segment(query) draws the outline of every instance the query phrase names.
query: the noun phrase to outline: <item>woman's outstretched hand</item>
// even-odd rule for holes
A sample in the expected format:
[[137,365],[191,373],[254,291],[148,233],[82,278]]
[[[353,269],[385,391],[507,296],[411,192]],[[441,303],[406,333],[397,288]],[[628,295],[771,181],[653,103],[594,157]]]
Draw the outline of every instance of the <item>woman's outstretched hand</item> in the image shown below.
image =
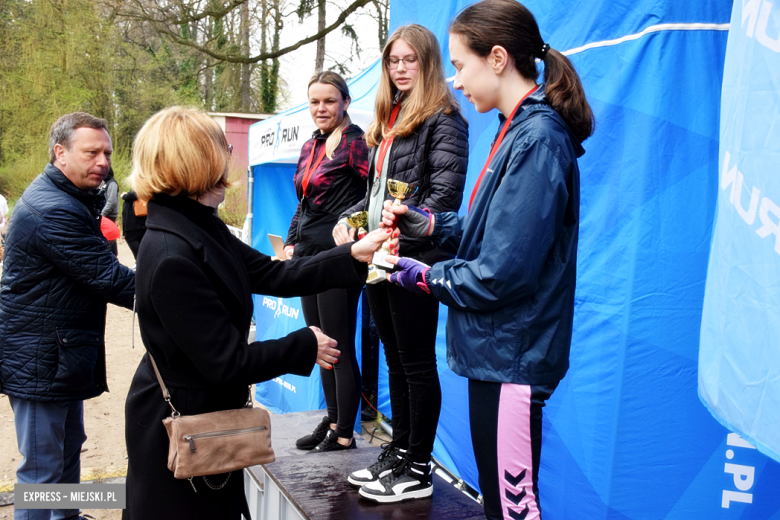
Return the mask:
[[318,327],[312,326],[310,328],[315,334],[318,344],[318,350],[316,362],[320,367],[327,369],[332,369],[332,364],[338,363],[338,356],[340,356],[340,351],[335,348],[337,345],[337,341],[327,336]]
[[373,253],[378,250],[387,239],[391,237],[392,230],[388,228],[389,229],[378,229],[369,233],[359,241],[353,243],[351,249],[351,253],[354,258],[360,262],[369,263],[373,258]]

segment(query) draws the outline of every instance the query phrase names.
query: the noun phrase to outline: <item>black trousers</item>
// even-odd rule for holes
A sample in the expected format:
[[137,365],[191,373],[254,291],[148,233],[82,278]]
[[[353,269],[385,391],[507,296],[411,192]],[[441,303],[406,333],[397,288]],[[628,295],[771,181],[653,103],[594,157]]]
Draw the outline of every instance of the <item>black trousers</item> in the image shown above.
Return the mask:
[[361,358],[363,391],[367,399],[371,394],[376,395],[378,388],[378,358],[380,338],[378,334],[371,314],[365,287],[361,295],[362,305],[362,324],[361,347]]
[[488,520],[541,519],[541,510],[538,494],[538,477],[542,440],[542,409],[559,382],[543,385],[522,385],[479,381],[469,379],[469,413],[472,442],[479,475],[479,485],[483,496],[485,513]]
[[439,302],[429,294],[412,293],[393,284],[385,282],[367,286],[367,293],[372,315],[379,335],[384,345],[389,375],[389,386],[392,414],[393,442],[401,448],[408,450],[406,457],[415,462],[429,462],[432,451],[441,407],[441,391],[436,363],[435,345],[438,322]]
[[341,353],[337,363],[333,364],[333,369],[319,368],[330,422],[336,424],[336,433],[339,437],[352,438],[357,414],[359,410],[362,385],[360,372],[356,357],[355,339],[357,315],[357,306],[361,292],[361,287],[349,289],[334,289],[315,295],[301,297],[302,309],[307,326],[317,326],[327,335],[338,342],[337,348]]

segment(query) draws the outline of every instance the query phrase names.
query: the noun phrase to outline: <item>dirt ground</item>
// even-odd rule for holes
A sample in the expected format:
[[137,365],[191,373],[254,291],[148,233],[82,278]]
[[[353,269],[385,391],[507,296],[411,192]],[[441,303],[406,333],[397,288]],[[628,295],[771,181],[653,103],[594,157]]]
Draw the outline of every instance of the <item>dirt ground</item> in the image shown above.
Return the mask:
[[[107,314],[106,341],[108,383],[110,391],[96,398],[85,401],[84,421],[88,438],[84,445],[81,457],[82,471],[82,482],[124,477],[126,473],[127,458],[124,435],[124,403],[133,376],[144,351],[136,322],[135,331],[135,349],[131,348],[132,311],[109,305]],[[16,468],[21,458],[17,448],[12,409],[6,395],[0,395],[0,492],[13,490]],[[84,510],[83,513],[100,520],[120,520],[121,510]],[[130,266],[134,264],[133,253],[121,238],[118,245],[120,263]],[[0,507],[0,520],[13,519],[13,505]],[[386,435],[381,434],[371,442],[376,445],[389,440]],[[364,423],[370,428],[373,423]]]

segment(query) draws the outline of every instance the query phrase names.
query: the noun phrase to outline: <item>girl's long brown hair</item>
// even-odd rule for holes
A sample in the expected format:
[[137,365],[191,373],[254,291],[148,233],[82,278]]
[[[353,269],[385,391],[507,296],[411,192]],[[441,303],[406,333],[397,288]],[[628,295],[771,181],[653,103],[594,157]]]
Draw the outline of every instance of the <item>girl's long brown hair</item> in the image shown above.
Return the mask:
[[533,14],[524,6],[515,0],[483,0],[464,9],[451,23],[449,33],[459,35],[465,44],[478,56],[487,57],[495,45],[503,47],[512,58],[515,67],[524,78],[536,81],[539,75],[534,59],[539,58],[544,61],[545,94],[550,105],[562,118],[580,142],[592,135],[595,123],[592,111],[588,103],[579,77],[571,62],[564,55],[553,49],[543,52],[544,42]]
[[[440,49],[436,38],[431,31],[417,24],[410,24],[398,28],[391,36],[384,47],[382,55],[382,72],[375,103],[376,117],[366,133],[368,147],[377,146],[383,138],[392,135],[406,137],[428,118],[440,111],[450,114],[458,110],[458,105],[445,79]],[[415,84],[404,103],[404,117],[390,130],[388,122],[397,90],[390,77],[387,62],[393,43],[401,38],[413,48],[417,55],[419,71]]]

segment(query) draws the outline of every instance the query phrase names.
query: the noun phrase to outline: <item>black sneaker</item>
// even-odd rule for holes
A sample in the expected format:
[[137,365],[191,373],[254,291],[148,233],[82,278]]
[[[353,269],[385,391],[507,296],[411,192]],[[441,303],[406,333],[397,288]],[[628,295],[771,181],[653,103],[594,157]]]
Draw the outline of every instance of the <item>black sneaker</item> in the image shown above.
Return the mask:
[[376,409],[377,404],[377,400],[375,394],[370,394],[368,398],[364,397],[362,401],[361,418],[361,422],[373,422],[377,420],[379,412]]
[[301,438],[296,441],[296,448],[303,450],[311,450],[315,448],[325,439],[327,434],[330,430],[330,419],[326,415],[322,420],[315,428],[312,433]]
[[383,446],[383,450],[375,463],[366,468],[351,473],[348,478],[348,482],[352,485],[358,487],[376,481],[392,472],[393,467],[401,462],[406,451],[399,448],[391,443]]
[[369,483],[361,487],[359,491],[360,496],[368,500],[380,503],[391,503],[420,498],[431,497],[433,489],[430,463],[424,464],[412,462],[404,458],[398,465],[394,467],[391,473],[374,482]]
[[373,422],[377,421],[378,415],[380,413],[369,406],[367,404],[361,411],[361,422]]
[[347,450],[356,449],[357,447],[356,442],[353,437],[349,445],[343,445],[338,442],[338,437],[334,430],[329,430],[325,438],[325,439],[312,450],[312,453],[317,452],[325,452]]

